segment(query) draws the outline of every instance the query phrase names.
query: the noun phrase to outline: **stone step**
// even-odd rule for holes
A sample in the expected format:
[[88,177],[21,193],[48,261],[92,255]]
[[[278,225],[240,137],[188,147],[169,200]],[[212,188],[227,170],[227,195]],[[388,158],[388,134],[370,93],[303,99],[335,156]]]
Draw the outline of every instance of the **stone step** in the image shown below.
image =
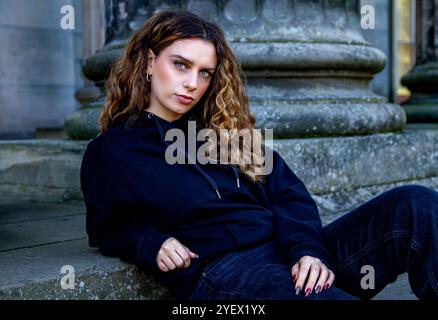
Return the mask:
[[[123,262],[116,258],[104,257],[95,249],[89,247],[85,231],[85,208],[82,202],[56,204],[52,203],[43,203],[28,202],[24,203],[12,203],[0,205],[0,299],[165,299],[168,292],[149,277],[139,272],[137,268]],[[66,275],[72,275],[71,271],[75,272],[74,289],[66,288],[61,285],[61,278]],[[71,266],[71,269],[60,271],[65,266]]]
[[[85,230],[85,209],[82,201],[70,201],[62,203],[24,202],[4,203],[0,205],[0,299],[171,299],[169,292],[150,277],[139,271],[136,267],[121,261],[117,258],[104,257],[95,248],[89,248]],[[318,205],[324,225],[332,221],[361,203],[386,190],[402,184],[416,183],[438,190],[438,176],[432,178],[358,189],[354,191],[333,193],[313,196]],[[372,299],[378,300],[416,300],[410,289],[406,274],[402,274],[394,283],[390,284]],[[73,267],[75,278],[73,289],[63,288],[61,279],[67,275],[67,271],[60,272],[64,265]],[[69,269],[68,275],[72,274]]]

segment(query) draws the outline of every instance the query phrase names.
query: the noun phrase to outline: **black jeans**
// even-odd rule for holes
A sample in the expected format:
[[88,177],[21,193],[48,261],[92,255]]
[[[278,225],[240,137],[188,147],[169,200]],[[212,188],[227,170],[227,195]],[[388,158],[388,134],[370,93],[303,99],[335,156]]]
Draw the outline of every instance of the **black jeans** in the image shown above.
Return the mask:
[[418,185],[404,185],[385,192],[368,201],[324,227],[323,231],[333,260],[332,270],[335,274],[335,281],[331,287],[317,294],[313,290],[311,295],[305,299],[303,289],[299,295],[295,295],[290,269],[273,241],[254,248],[228,253],[217,258],[207,264],[191,295],[192,300],[226,299],[299,300],[364,300],[371,299],[390,283],[395,281],[400,274],[407,272],[412,291],[421,300],[438,300],[438,194],[435,190]]

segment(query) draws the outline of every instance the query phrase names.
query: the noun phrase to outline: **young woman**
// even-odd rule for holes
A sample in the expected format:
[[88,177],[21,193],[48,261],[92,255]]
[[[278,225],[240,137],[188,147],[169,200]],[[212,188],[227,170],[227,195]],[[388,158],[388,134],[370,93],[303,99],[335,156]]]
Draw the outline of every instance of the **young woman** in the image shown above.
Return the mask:
[[[172,129],[188,134],[191,121],[197,125],[196,130],[207,129],[219,134],[221,129],[250,130],[254,140],[261,139],[252,130],[256,119],[250,112],[243,74],[238,62],[226,42],[223,31],[216,25],[188,12],[165,12],[154,14],[132,37],[122,57],[113,67],[107,83],[107,101],[100,116],[101,134],[88,144],[81,166],[81,185],[87,209],[87,230],[90,246],[98,248],[103,255],[116,256],[145,270],[170,289],[177,299],[371,299],[400,274],[407,271],[413,292],[419,299],[438,299],[438,192],[419,185],[410,185],[394,188],[374,198],[326,226],[322,226],[317,207],[303,183],[291,170],[277,152],[273,151],[272,172],[260,175],[261,161],[198,164],[184,148],[183,163],[169,163],[170,133]],[[251,150],[251,159],[262,159],[266,150]],[[185,137],[188,146],[194,139]],[[242,161],[242,152],[236,156]]]

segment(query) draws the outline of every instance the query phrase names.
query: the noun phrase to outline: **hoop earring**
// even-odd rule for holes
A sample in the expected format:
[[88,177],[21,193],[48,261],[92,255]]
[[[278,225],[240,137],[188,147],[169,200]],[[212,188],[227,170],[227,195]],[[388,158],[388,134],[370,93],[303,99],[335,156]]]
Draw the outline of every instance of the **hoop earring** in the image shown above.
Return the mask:
[[151,74],[147,73],[146,79],[149,83],[151,81],[150,76],[150,75]]

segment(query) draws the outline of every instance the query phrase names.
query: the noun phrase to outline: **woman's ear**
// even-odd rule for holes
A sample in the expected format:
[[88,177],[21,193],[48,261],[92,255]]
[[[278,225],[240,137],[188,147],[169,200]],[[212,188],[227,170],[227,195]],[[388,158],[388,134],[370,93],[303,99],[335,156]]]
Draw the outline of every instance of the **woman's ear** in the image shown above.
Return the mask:
[[150,49],[148,49],[148,73],[152,73],[152,66],[154,62],[156,57],[152,50]]

